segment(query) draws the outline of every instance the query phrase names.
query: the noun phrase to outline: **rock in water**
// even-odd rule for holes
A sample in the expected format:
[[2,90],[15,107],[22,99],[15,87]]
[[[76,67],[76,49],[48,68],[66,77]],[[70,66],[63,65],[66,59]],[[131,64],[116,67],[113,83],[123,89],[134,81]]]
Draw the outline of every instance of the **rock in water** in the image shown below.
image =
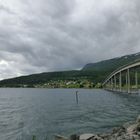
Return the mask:
[[95,136],[94,134],[87,134],[89,133],[85,134],[80,135],[80,136],[79,140],[89,140]]
[[63,136],[59,135],[55,135],[55,140],[69,140],[69,139]]
[[140,123],[140,115],[139,115],[136,122],[139,123]]

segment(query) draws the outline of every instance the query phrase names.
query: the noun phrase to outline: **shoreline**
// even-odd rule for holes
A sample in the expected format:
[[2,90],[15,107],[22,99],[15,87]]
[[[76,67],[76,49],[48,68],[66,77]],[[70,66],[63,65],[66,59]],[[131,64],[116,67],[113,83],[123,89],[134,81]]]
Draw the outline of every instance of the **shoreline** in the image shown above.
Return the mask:
[[112,132],[108,133],[95,134],[93,133],[94,134],[89,133],[91,134],[85,133],[86,134],[76,135],[77,134],[72,135],[68,138],[58,135],[55,136],[55,140],[140,140],[140,115],[139,115],[136,120],[137,121],[132,122],[128,122],[119,127],[114,128],[113,127]]

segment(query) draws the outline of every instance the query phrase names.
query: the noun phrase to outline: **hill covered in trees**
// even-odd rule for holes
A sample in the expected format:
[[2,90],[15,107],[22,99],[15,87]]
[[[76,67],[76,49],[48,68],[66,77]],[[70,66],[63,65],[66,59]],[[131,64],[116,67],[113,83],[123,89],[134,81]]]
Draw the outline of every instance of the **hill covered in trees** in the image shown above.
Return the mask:
[[53,72],[47,72],[25,76],[18,77],[9,79],[7,79],[0,81],[0,87],[38,87],[57,88],[61,87],[66,88],[78,88],[87,87],[87,88],[91,87],[91,88],[96,86],[96,87],[100,86],[102,82],[107,76],[108,75],[117,68],[123,65],[127,64],[136,60],[140,59],[140,53],[135,53],[137,54],[133,54],[107,60],[102,61],[95,63],[90,63],[86,65],[80,70],[65,71]]

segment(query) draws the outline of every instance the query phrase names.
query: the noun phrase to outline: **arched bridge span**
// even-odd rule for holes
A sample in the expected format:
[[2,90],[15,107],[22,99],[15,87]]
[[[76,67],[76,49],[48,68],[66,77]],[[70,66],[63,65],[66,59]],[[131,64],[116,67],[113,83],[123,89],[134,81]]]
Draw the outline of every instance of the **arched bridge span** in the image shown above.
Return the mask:
[[128,64],[121,67],[120,67],[111,73],[105,80],[102,85],[104,88],[112,91],[126,92],[131,93],[131,91],[136,91],[134,92],[138,91],[139,86],[138,84],[138,80],[139,78],[138,73],[140,66],[140,60],[137,60],[133,62]]

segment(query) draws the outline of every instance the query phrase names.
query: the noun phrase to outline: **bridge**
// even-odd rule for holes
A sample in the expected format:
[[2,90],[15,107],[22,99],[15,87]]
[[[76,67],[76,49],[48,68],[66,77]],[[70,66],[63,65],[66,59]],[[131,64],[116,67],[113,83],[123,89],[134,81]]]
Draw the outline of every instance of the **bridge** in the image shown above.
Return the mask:
[[102,85],[104,89],[106,89],[112,91],[125,92],[130,93],[134,93],[132,92],[138,93],[138,73],[140,66],[140,60],[137,60],[133,62],[128,64],[121,67],[120,67],[111,73],[105,80]]

